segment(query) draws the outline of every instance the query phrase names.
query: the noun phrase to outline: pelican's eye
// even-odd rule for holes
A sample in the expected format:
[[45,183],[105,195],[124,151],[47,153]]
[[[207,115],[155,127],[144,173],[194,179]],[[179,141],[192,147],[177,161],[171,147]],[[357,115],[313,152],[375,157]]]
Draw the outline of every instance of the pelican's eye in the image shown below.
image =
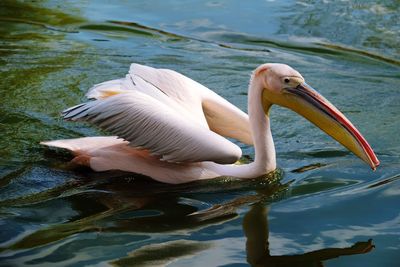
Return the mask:
[[284,78],[284,82],[285,84],[289,84],[290,80],[289,78]]

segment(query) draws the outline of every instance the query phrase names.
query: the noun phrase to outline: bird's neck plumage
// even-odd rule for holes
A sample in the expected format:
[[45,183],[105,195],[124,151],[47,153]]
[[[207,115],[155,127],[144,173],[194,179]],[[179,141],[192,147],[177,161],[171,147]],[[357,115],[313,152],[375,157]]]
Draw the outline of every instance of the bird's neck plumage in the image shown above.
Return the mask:
[[275,149],[270,126],[270,120],[268,115],[263,110],[269,110],[270,105],[263,106],[262,97],[263,91],[265,86],[262,77],[253,74],[250,81],[248,93],[248,111],[251,130],[255,149],[255,159],[254,163],[256,167],[262,169],[266,172],[268,172],[276,169],[276,160]]
[[203,162],[201,165],[212,173],[206,178],[218,176],[231,176],[239,178],[254,178],[263,175],[276,169],[275,149],[270,128],[269,117],[265,114],[264,109],[268,110],[270,106],[263,107],[262,99],[262,95],[264,88],[264,86],[260,78],[253,74],[253,75],[250,81],[248,95],[248,108],[249,118],[253,141],[255,149],[255,161],[249,164],[237,165],[225,165],[212,162]]

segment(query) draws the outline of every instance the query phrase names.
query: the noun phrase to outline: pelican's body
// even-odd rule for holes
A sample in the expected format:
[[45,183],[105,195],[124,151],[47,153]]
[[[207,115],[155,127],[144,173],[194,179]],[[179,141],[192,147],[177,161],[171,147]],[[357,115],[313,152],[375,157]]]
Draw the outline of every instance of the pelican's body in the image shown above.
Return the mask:
[[[248,96],[248,115],[212,91],[198,83],[172,70],[157,69],[133,63],[125,78],[106,82],[96,85],[88,92],[87,97],[95,100],[64,110],[64,118],[71,120],[82,120],[90,122],[116,135],[109,137],[91,137],[43,142],[46,145],[70,149],[75,155],[73,162],[88,166],[96,171],[119,170],[143,174],[161,182],[172,183],[183,183],[201,179],[208,179],[223,176],[232,176],[240,178],[254,178],[274,170],[276,166],[275,150],[271,132],[268,113],[272,104],[278,104],[292,109],[308,119],[341,143],[369,164],[374,169],[379,163],[371,148],[354,126],[334,106],[304,83],[304,78],[296,71],[285,64],[263,64],[253,72],[250,82]],[[245,165],[233,165],[242,155],[239,147],[221,136],[234,138],[244,143],[255,145],[255,161]]]

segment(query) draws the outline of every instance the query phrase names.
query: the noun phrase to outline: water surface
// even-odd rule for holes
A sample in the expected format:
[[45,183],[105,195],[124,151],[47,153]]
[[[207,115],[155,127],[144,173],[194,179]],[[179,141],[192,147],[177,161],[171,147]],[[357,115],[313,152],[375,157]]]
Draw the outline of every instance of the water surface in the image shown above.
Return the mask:
[[[244,266],[258,263],[264,266],[314,266],[321,263],[325,266],[398,266],[400,245],[400,215],[398,204],[400,193],[400,96],[399,92],[400,72],[400,7],[398,1],[154,1],[57,1],[16,1],[2,0],[0,7],[0,266],[151,266],[158,265],[181,266]],[[164,185],[139,176],[116,173],[95,173],[86,169],[74,169],[67,163],[72,157],[67,153],[47,149],[38,144],[41,140],[97,135],[102,133],[90,125],[66,122],[60,119],[60,111],[84,100],[84,94],[92,84],[124,76],[132,62],[177,70],[211,88],[242,109],[246,111],[248,79],[253,68],[264,62],[281,62],[293,66],[303,74],[309,83],[343,111],[361,131],[372,146],[381,162],[381,167],[375,172],[309,123],[292,112],[275,106],[271,113],[279,172],[250,181],[223,179],[178,186]],[[254,158],[253,148],[240,144],[246,159]]]

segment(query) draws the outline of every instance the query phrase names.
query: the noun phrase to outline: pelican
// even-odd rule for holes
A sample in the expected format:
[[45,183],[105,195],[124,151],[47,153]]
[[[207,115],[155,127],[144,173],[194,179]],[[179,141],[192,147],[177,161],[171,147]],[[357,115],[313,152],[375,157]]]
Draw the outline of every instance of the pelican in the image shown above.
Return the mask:
[[[62,111],[64,119],[72,121],[85,121],[93,124],[115,136],[88,137],[73,139],[41,142],[45,145],[70,150],[75,156],[72,162],[88,166],[96,171],[119,170],[142,174],[161,182],[175,184],[226,176],[241,178],[256,178],[276,169],[276,157],[274,144],[271,132],[269,113],[272,105],[276,104],[291,109],[307,119],[367,163],[374,171],[380,163],[367,141],[346,117],[333,105],[315,90],[307,84],[300,73],[286,64],[269,63],[258,66],[252,73],[248,90],[248,115],[211,90],[183,75],[170,69],[158,69],[133,63],[125,78],[103,82],[92,87],[85,96],[92,100]],[[255,160],[248,164],[233,164],[242,156],[241,148],[222,136],[236,139],[255,148]]]

